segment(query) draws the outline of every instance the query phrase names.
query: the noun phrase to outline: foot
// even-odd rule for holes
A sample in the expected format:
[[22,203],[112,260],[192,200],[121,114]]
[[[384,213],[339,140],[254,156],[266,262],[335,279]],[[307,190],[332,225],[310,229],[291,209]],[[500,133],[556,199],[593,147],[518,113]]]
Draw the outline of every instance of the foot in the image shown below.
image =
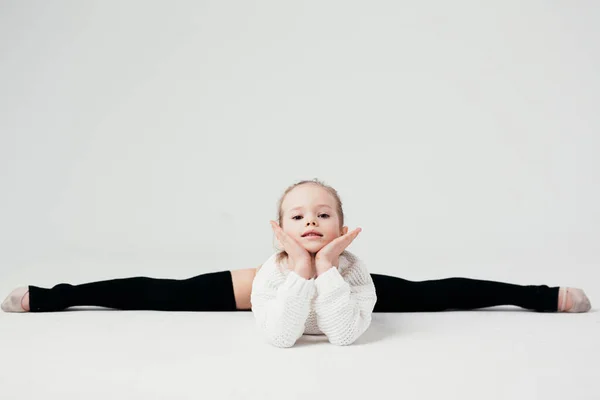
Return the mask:
[[29,297],[29,292],[28,287],[21,287],[12,291],[7,297],[1,305],[1,309],[6,312],[30,312]]
[[591,309],[591,304],[588,298],[585,293],[582,289],[574,288],[561,287],[559,290],[558,303],[557,312],[568,312],[575,313],[586,312]]

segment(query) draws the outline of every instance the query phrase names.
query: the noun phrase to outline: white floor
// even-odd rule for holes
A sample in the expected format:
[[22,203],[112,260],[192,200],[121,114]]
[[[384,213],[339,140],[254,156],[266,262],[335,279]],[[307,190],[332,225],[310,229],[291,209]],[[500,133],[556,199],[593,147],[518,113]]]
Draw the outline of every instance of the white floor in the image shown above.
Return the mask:
[[305,399],[309,398],[452,399],[600,399],[600,368],[597,363],[600,352],[600,313],[595,311],[585,314],[550,314],[525,311],[512,307],[501,307],[465,312],[375,314],[371,329],[352,346],[338,347],[327,343],[324,337],[306,336],[292,349],[278,349],[266,344],[257,333],[251,313],[205,313],[107,310],[102,308],[80,307],[65,312],[38,314],[0,314],[0,338],[2,359],[0,375],[0,399],[144,399]]
[[[306,336],[292,349],[279,349],[266,344],[255,328],[251,312],[211,313],[189,312],[123,311],[94,307],[75,307],[63,312],[15,314],[0,312],[0,400],[106,399],[141,400],[166,399],[350,399],[486,399],[600,400],[600,310],[600,288],[596,265],[547,259],[526,261],[502,267],[486,261],[475,266],[449,265],[439,261],[418,269],[403,268],[402,273],[378,268],[375,272],[397,274],[415,280],[449,276],[468,276],[532,284],[566,284],[584,288],[596,310],[585,314],[537,313],[514,307],[498,307],[475,311],[375,314],[370,328],[353,346],[339,347],[329,344],[324,337]],[[6,259],[0,264],[11,268],[0,267],[0,294],[2,298],[13,288],[28,283],[48,288],[61,281],[75,284],[119,277],[142,276],[180,278],[243,264],[243,259],[230,260],[221,255],[214,259],[182,261],[124,261],[110,260],[87,262],[80,259],[29,263]],[[545,272],[526,267],[544,264]]]

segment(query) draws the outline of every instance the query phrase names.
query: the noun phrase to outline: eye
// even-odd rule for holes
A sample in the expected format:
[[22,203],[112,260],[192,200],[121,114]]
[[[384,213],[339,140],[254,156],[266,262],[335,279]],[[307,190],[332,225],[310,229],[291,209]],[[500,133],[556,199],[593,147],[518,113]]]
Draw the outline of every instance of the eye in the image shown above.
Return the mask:
[[[298,219],[304,218],[300,215],[297,215],[293,217],[290,219],[296,220],[300,220]],[[330,217],[330,215],[325,213],[321,214],[319,214],[320,218],[321,216],[325,218],[326,218],[326,219]]]

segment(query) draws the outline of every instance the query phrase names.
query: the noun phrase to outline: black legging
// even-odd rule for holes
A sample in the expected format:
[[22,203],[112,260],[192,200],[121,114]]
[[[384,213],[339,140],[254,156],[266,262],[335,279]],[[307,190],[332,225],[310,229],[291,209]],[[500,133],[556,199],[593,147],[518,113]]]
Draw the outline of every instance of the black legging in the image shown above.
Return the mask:
[[[73,306],[95,306],[125,310],[192,311],[250,311],[236,309],[231,271],[219,271],[200,275],[187,279],[160,279],[145,277],[136,277],[117,279],[74,285],[62,283],[48,289],[29,285],[31,312],[60,311]],[[373,312],[412,312],[458,310],[468,310],[503,305],[512,305],[540,312],[557,312],[558,287],[549,287],[545,285],[534,285],[524,286],[506,283],[465,278],[452,278],[415,282],[392,276],[371,273],[378,298]]]

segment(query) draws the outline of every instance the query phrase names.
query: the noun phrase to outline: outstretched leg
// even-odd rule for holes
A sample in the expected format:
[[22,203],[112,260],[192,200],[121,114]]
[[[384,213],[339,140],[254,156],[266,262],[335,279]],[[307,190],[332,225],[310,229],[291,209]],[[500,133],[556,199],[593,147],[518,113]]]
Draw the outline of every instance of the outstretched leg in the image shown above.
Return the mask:
[[468,310],[503,305],[513,305],[532,310],[543,312],[557,312],[559,287],[549,287],[545,285],[532,285],[524,286],[500,282],[455,277],[444,279],[415,282],[392,276],[376,274],[371,274],[376,288],[377,300],[374,312],[426,312],[452,310]]
[[170,279],[160,279],[145,277],[136,277],[108,280],[75,285],[62,283],[48,289],[30,285],[27,293],[30,312],[42,312],[61,311],[72,306],[97,306],[125,310],[191,311],[236,311],[250,308],[249,303],[251,285],[256,269],[245,269],[243,270],[213,272],[182,280]]
[[[95,282],[78,285],[60,284],[48,289],[33,286],[13,291],[2,304],[2,310],[11,312],[30,311],[22,306],[29,306],[32,312],[59,311],[75,306],[96,306],[127,310],[196,311],[250,311],[252,283],[256,273],[255,268],[223,271],[199,275],[185,280],[159,279],[144,277],[126,278]],[[581,289],[563,288],[531,285],[525,286],[506,283],[465,278],[452,278],[415,282],[392,276],[371,273],[376,288],[377,302],[373,312],[418,312],[454,310],[468,310],[503,305],[513,305],[537,311],[550,311],[586,312],[592,307]]]

